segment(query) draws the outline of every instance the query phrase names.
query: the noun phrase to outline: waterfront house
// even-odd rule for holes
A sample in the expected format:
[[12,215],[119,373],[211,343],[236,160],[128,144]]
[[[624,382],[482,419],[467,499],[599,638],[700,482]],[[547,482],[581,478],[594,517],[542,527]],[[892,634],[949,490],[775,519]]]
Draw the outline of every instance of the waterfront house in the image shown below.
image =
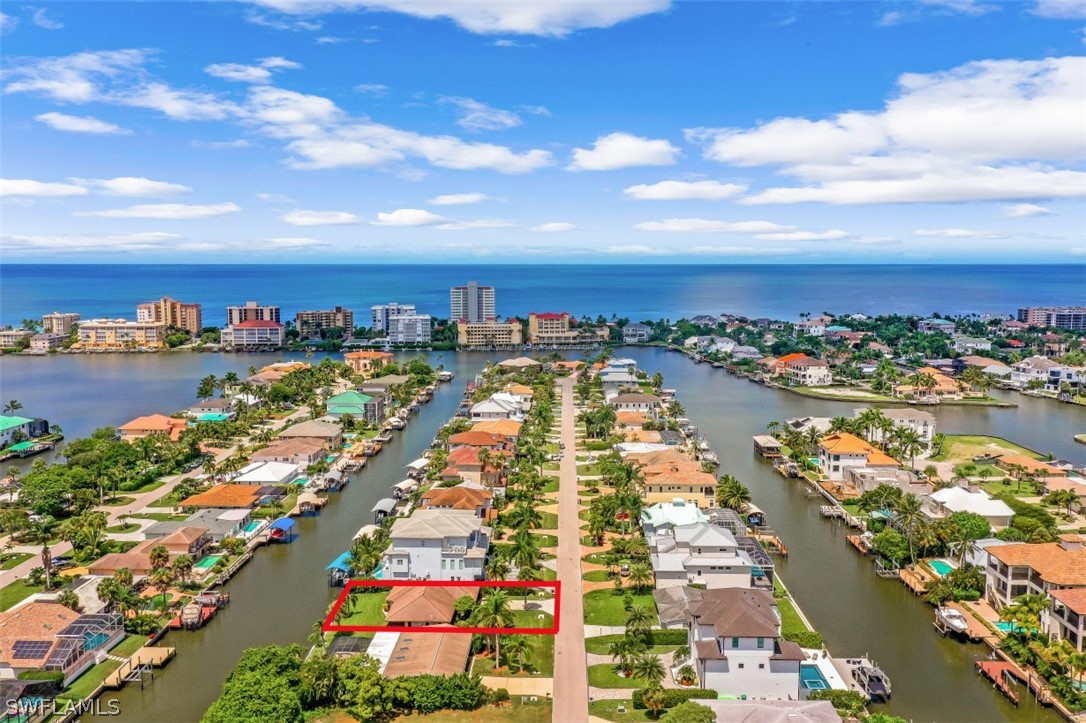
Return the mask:
[[1011,369],[1010,381],[1011,385],[1019,389],[1023,389],[1035,387],[1043,387],[1048,381],[1051,372],[1060,370],[1064,365],[1046,357],[1035,355],[1012,364]]
[[163,521],[155,523],[143,531],[145,539],[159,539],[167,537],[183,527],[200,528],[205,530],[211,544],[221,544],[224,539],[241,536],[251,521],[251,510],[246,508],[205,508],[198,510],[183,521]]
[[181,501],[178,506],[182,508],[251,508],[256,506],[261,496],[261,489],[248,485],[221,484],[212,487],[206,491],[195,494]]
[[280,432],[280,438],[284,439],[301,438],[309,438],[321,440],[327,449],[338,450],[342,442],[342,430],[339,424],[314,420],[309,420],[292,426]]
[[497,419],[478,422],[473,424],[470,431],[475,432],[483,432],[491,434],[500,435],[515,440],[519,435],[523,423],[512,419]]
[[652,333],[652,327],[644,324],[636,323],[631,323],[623,327],[623,341],[627,344],[643,343],[650,340]]
[[1067,471],[1042,461],[1023,455],[1011,455],[1003,454],[996,459],[996,466],[1012,474],[1017,475],[1029,476],[1042,481],[1052,477],[1067,477]]
[[[223,415],[222,419],[233,417],[235,400],[228,398],[213,398],[200,401],[192,405],[184,411],[188,417],[199,419],[205,415]],[[206,419],[202,421],[210,421]]]
[[541,363],[528,357],[523,356],[504,360],[496,365],[505,370],[518,370],[522,371],[533,370],[537,370],[542,366]]
[[740,550],[734,536],[725,528],[702,521],[663,529],[648,539],[651,565],[653,569],[657,588],[689,584],[704,585],[707,589],[728,588],[751,588],[754,583],[753,575],[754,563],[746,553]]
[[221,329],[220,342],[225,348],[242,349],[248,348],[279,347],[283,345],[285,337],[285,326],[279,322],[252,319]]
[[95,663],[98,656],[104,654],[124,638],[125,633],[120,615],[110,613],[82,615],[62,605],[51,602],[31,602],[0,614],[0,679],[14,679],[22,672],[37,671],[59,672],[64,674],[60,685],[67,685]]
[[14,442],[29,440],[49,433],[49,425],[46,420],[38,418],[28,418],[16,415],[0,415],[0,447],[5,447]]
[[785,425],[794,430],[806,433],[811,429],[815,429],[820,433],[828,432],[831,424],[831,418],[827,417],[802,417],[785,420]]
[[458,633],[401,633],[391,647],[391,652],[382,670],[383,675],[390,678],[402,676],[424,675],[447,676],[465,672],[470,655],[472,636]]
[[847,467],[900,468],[899,462],[864,440],[848,432],[840,432],[823,437],[818,447],[820,470],[831,480],[840,481],[844,479],[844,471]]
[[120,438],[124,441],[130,442],[143,437],[157,434],[165,436],[174,441],[178,440],[182,432],[188,428],[189,423],[187,419],[170,417],[160,414],[154,414],[137,418],[119,427]]
[[1081,652],[1083,648],[1084,626],[1086,619],[1086,588],[1074,588],[1070,589],[1056,589],[1049,592],[1049,606],[1041,615],[1042,628],[1053,642],[1065,640],[1075,649]]
[[626,389],[638,389],[639,379],[636,374],[622,369],[606,368],[599,373],[599,377],[605,392],[609,390],[618,391]]
[[827,386],[833,383],[832,375],[829,365],[824,361],[802,354],[794,358],[794,354],[781,358],[782,373],[791,385],[810,387],[819,386]]
[[708,519],[698,506],[688,503],[683,498],[677,498],[667,502],[662,502],[643,508],[641,512],[641,526],[646,539],[652,536],[664,534],[678,526],[707,522]]
[[[512,452],[504,450],[488,451],[480,455],[482,448],[469,446],[452,448],[448,454],[446,466],[441,472],[442,479],[447,481],[458,480],[479,484],[489,488],[501,485],[501,472],[506,458],[512,456]],[[484,455],[488,458],[484,465],[482,458]]]
[[1018,543],[991,547],[987,549],[989,561],[985,571],[986,579],[985,598],[998,609],[1010,604],[1018,597],[1027,594],[1047,595],[1052,590],[1063,589],[1086,588],[1086,551],[1083,537],[1076,534],[1061,534],[1057,542],[1047,543]]
[[761,590],[734,588],[704,590],[700,600],[689,605],[688,645],[701,687],[715,691],[722,696],[783,700],[801,698],[800,663],[806,659],[798,644],[782,639],[780,633],[780,615],[772,594]]
[[956,326],[955,322],[949,320],[938,318],[931,318],[918,321],[918,331],[922,333],[943,333],[949,335],[954,333]]
[[646,423],[651,420],[640,412],[628,412],[624,411],[616,414],[615,424],[620,428],[640,429]]
[[895,397],[931,397],[956,399],[961,397],[961,387],[957,381],[933,366],[925,366],[918,369],[918,373],[925,374],[933,379],[934,385],[929,387],[920,385],[914,385],[904,382],[894,386],[893,393]]
[[924,506],[924,512],[933,519],[941,519],[958,512],[967,512],[981,516],[994,528],[998,530],[1009,526],[1015,513],[1005,502],[993,498],[984,491],[971,491],[962,487],[946,487],[930,494]]
[[20,344],[25,343],[34,336],[35,332],[29,330],[8,328],[6,329],[0,329],[0,348],[7,349],[17,348]]
[[67,333],[39,333],[31,336],[29,349],[31,353],[38,354],[45,354],[52,350],[57,349],[62,347],[69,337]]
[[493,498],[493,494],[488,490],[467,484],[447,488],[435,487],[423,494],[420,501],[420,509],[439,509],[468,510],[473,512],[481,518],[486,518],[491,507]]
[[729,337],[721,337],[713,336],[713,342],[707,350],[712,353],[725,354],[731,353],[737,346],[737,342]]
[[385,396],[389,395],[398,387],[409,382],[411,377],[404,375],[385,375],[364,381],[356,386],[357,390],[365,394],[379,396]]
[[700,507],[711,507],[715,502],[715,491],[718,481],[714,475],[701,471],[668,471],[663,473],[646,476],[644,484],[644,499],[649,504],[672,501],[677,497]]
[[747,345],[740,345],[733,348],[731,352],[732,358],[737,361],[744,360],[753,360],[755,361],[762,358],[763,356],[757,348]]
[[326,415],[337,419],[349,414],[359,420],[364,420],[377,426],[385,420],[385,396],[373,396],[355,391],[346,391],[328,398],[326,402]]
[[384,553],[382,579],[484,580],[484,565],[489,548],[491,531],[472,510],[418,509],[409,517],[396,519],[390,531],[390,545]]
[[496,420],[501,419],[519,421],[523,421],[525,413],[530,405],[523,402],[521,397],[505,392],[497,392],[484,400],[472,405],[470,412],[470,418],[474,421]]
[[325,445],[320,439],[304,438],[290,438],[279,440],[264,448],[253,453],[252,458],[253,462],[269,462],[286,463],[298,466],[305,467],[316,463],[325,457]]
[[656,418],[662,402],[661,398],[655,395],[642,393],[620,393],[610,397],[606,402],[614,408],[616,413],[625,412],[637,412],[653,419]]
[[453,622],[457,600],[467,596],[474,604],[478,599],[480,588],[461,586],[436,586],[434,587],[392,587],[386,600],[387,610],[385,616],[386,624],[406,626],[447,625]]
[[[926,446],[930,446],[937,429],[937,418],[932,413],[911,407],[905,408],[886,408],[880,409],[882,415],[893,422],[894,426],[910,429],[920,437]],[[874,429],[870,435],[879,442],[884,444],[890,433],[881,429]],[[856,409],[854,413],[854,418],[859,419],[865,409]]]
[[284,486],[292,483],[301,475],[298,465],[284,462],[266,461],[254,461],[244,467],[232,478],[232,482],[237,485],[262,486],[270,485],[277,486]]
[[355,374],[367,378],[372,377],[385,366],[393,361],[393,356],[390,352],[367,351],[354,351],[344,354],[344,361],[352,370]]
[[212,542],[207,528],[183,526],[163,537],[146,539],[124,553],[109,553],[88,565],[88,572],[93,575],[111,576],[121,569],[126,568],[136,576],[149,576],[153,570],[150,557],[151,550],[160,546],[164,547],[172,558],[182,554],[187,554],[194,560],[198,560],[203,554],[204,549]]
[[992,377],[1003,378],[1008,378],[1011,373],[1011,368],[999,361],[988,357],[973,355],[964,355],[953,360],[953,370],[959,374],[963,372],[970,367],[978,367],[986,374]]
[[515,441],[504,435],[472,430],[451,435],[447,441],[450,448],[468,446],[493,450],[512,450],[515,446]]

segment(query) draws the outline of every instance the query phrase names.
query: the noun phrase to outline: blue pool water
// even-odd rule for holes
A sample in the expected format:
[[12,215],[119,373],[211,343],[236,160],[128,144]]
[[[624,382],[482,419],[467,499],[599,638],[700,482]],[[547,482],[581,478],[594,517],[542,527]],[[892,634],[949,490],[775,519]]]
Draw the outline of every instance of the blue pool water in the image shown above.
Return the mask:
[[226,421],[226,420],[230,419],[230,415],[223,413],[205,413],[197,416],[197,421],[204,422]]
[[827,681],[816,665],[803,664],[800,666],[801,682],[804,689],[811,690],[826,690],[830,687]]
[[938,576],[942,577],[947,575],[955,568],[946,561],[937,559],[929,561],[929,564]]
[[243,530],[247,533],[252,533],[256,531],[260,526],[262,522],[256,521],[250,521]]

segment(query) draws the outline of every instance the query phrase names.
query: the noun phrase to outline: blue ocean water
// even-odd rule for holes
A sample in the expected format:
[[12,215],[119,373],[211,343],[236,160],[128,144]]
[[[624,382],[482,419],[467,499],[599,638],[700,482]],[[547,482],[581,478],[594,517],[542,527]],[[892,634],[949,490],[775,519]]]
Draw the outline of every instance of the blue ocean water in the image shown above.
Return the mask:
[[299,310],[342,306],[355,310],[359,325],[366,322],[370,305],[391,301],[416,304],[421,312],[444,318],[449,314],[448,288],[472,280],[495,287],[498,315],[524,315],[532,311],[567,311],[576,315],[615,314],[637,320],[690,316],[700,313],[729,313],[790,319],[802,312],[947,314],[996,312],[1013,313],[1019,306],[1083,304],[1086,300],[1086,266],[1078,265],[626,265],[38,265],[5,264],[0,272],[0,324],[18,324],[20,320],[54,311],[78,311],[85,318],[134,317],[136,304],[165,296],[203,304],[205,324],[222,325],[226,306],[251,300],[281,306],[286,319]]

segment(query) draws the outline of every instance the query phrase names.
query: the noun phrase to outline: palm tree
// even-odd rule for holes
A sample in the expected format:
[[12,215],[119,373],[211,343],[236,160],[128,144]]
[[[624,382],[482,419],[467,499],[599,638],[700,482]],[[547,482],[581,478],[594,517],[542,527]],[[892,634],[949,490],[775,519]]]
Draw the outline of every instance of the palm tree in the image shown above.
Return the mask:
[[181,554],[174,559],[172,565],[172,570],[182,585],[186,583],[193,568],[193,558],[187,554]]
[[23,408],[23,405],[17,400],[12,399],[6,404],[3,409],[4,414],[11,415]]
[[845,431],[851,431],[853,423],[853,420],[843,416],[836,416],[831,419],[828,432],[835,433]]
[[1013,632],[1030,636],[1036,633],[1040,628],[1040,615],[1048,606],[1048,600],[1045,595],[1037,594],[1028,594],[1017,597],[1010,605],[1003,608],[1000,615],[1002,620],[1011,621],[1014,625]]
[[153,570],[165,568],[169,566],[169,553],[166,547],[162,545],[158,545],[151,548],[149,552],[149,561]]
[[643,636],[651,629],[653,619],[653,615],[646,607],[639,605],[633,605],[627,613],[626,620],[626,626],[627,632],[634,635]]
[[65,589],[56,597],[56,602],[76,612],[82,612],[82,603],[78,595],[72,590]]
[[637,563],[631,566],[629,578],[630,583],[636,591],[642,592],[652,585],[652,573],[651,569],[647,564],[641,563]]
[[659,718],[660,712],[664,710],[669,700],[668,692],[664,688],[659,685],[654,685],[643,690],[642,695],[642,700],[646,708],[651,711],[654,719]]
[[[511,627],[514,623],[514,618],[507,594],[501,590],[494,590],[484,598],[473,616],[475,625],[480,627],[495,628]],[[500,667],[500,635],[494,633],[493,637],[495,656],[495,671]]]
[[509,636],[504,636],[505,642],[506,662],[516,660],[518,671],[522,671],[525,667],[524,662],[524,655],[529,652],[532,646],[526,635],[511,635]]
[[921,436],[914,430],[910,428],[900,429],[897,435],[897,440],[898,448],[901,453],[910,457],[910,466],[915,468],[915,458],[916,454],[924,449],[924,442]]
[[907,493],[897,500],[893,508],[894,520],[896,524],[905,535],[909,544],[911,561],[915,563],[915,553],[914,544],[922,521],[926,519],[920,499],[915,494]]
[[166,603],[166,594],[173,582],[174,575],[171,569],[167,565],[153,570],[150,576],[150,583],[153,588],[161,593],[162,597],[163,606],[165,609]]
[[738,512],[741,512],[748,506],[752,499],[749,489],[738,480],[728,475],[718,486],[716,492],[717,501],[724,507],[732,509]]
[[673,664],[677,664],[689,658],[690,656],[690,647],[684,644],[673,650],[672,659]]
[[630,676],[635,679],[646,682],[650,687],[660,684],[666,676],[666,670],[658,656],[648,653],[639,653],[632,661],[630,669]]

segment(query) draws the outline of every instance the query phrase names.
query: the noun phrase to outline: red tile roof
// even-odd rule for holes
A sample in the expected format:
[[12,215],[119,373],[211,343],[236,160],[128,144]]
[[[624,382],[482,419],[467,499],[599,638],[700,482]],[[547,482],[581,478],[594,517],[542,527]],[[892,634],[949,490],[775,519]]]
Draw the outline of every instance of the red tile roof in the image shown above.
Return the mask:
[[284,324],[275,321],[253,320],[249,320],[233,325],[236,328],[283,328]]

